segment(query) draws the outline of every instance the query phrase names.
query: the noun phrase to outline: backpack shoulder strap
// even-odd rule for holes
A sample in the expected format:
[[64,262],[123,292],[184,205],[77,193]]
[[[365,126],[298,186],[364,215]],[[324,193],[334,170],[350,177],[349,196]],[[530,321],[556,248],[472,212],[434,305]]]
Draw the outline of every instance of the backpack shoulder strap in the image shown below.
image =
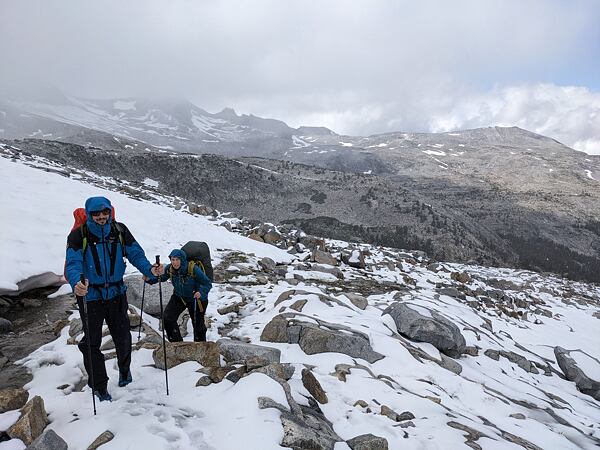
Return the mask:
[[194,276],[194,266],[198,265],[204,274],[206,272],[205,268],[203,264],[199,259],[196,259],[189,262],[188,263],[188,275],[190,276]]
[[121,244],[123,256],[127,256],[126,248],[123,236],[124,230],[123,225],[117,221],[113,220],[111,223],[111,228],[113,228],[117,232],[120,244]]
[[80,224],[79,231],[81,236],[82,246],[82,253],[84,259],[85,257],[85,251],[87,247],[88,243],[89,230],[88,229],[86,224],[85,223],[81,225]]

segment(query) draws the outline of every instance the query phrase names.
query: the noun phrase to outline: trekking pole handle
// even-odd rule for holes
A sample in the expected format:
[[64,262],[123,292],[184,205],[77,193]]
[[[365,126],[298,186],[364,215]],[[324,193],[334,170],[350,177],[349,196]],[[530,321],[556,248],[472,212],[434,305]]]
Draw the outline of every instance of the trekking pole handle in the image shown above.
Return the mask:
[[160,265],[160,255],[156,255],[155,257],[156,259],[156,265]]
[[80,282],[85,285],[85,277],[84,273],[80,273]]

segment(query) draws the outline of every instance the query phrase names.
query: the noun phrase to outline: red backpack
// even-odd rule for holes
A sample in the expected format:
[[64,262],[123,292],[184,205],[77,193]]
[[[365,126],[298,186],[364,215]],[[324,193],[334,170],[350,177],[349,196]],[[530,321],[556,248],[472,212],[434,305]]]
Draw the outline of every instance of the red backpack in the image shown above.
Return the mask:
[[[71,232],[76,229],[82,230],[82,236],[83,234],[83,227],[86,223],[87,219],[87,215],[85,209],[80,207],[81,208],[77,208],[73,211],[74,223],[71,229]],[[111,218],[114,224],[115,218],[115,209],[113,205],[112,207]],[[66,259],[65,262],[63,272],[64,279],[68,281],[66,274]],[[84,248],[81,250],[85,251],[85,247],[87,239],[84,239]]]

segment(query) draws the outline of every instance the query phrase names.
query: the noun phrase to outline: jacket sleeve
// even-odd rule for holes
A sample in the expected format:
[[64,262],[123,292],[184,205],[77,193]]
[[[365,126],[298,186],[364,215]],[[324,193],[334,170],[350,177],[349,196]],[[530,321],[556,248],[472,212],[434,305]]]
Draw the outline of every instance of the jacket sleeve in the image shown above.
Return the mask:
[[212,283],[211,281],[198,266],[194,266],[194,277],[196,284],[197,290],[201,292],[201,300],[208,300],[208,294],[212,287]]
[[166,282],[169,278],[169,270],[170,264],[168,264],[165,268],[165,272],[159,277],[152,276],[148,279],[147,283],[151,285],[158,283],[160,277],[160,282]]
[[142,274],[150,278],[156,278],[151,274],[152,263],[146,258],[144,250],[141,247],[137,242],[129,230],[124,224],[120,224],[123,229],[122,233],[127,257],[130,263],[134,265]]
[[67,280],[73,289],[80,279],[80,274],[84,272],[82,247],[83,245],[79,229],[74,229],[69,235],[67,239],[65,271],[65,275]]

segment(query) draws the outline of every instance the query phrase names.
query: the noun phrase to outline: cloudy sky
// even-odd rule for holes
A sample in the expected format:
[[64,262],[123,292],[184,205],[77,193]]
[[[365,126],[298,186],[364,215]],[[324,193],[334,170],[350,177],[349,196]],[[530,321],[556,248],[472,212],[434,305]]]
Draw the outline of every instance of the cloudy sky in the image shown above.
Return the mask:
[[394,131],[443,131],[492,125],[517,126],[552,137],[578,149],[600,154],[600,0],[454,0],[450,1],[304,0],[220,0],[58,1],[0,0],[0,82],[4,87],[53,85],[70,94],[89,98],[182,96],[213,113],[228,105],[240,112],[281,119],[292,125],[324,125],[339,133],[361,135]]

